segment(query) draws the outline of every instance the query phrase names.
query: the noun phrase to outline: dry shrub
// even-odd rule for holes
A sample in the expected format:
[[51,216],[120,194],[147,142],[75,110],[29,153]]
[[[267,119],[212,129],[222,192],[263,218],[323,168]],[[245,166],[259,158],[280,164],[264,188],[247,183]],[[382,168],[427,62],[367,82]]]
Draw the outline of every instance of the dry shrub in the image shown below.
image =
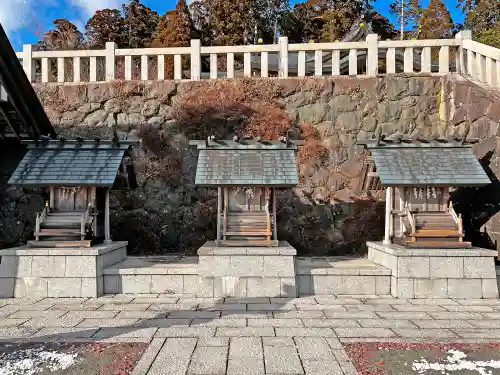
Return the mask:
[[[175,102],[173,108],[174,116],[181,126],[187,138],[204,138],[208,133],[223,137],[232,132],[241,136],[245,135],[258,136],[267,139],[275,139],[284,134],[288,129],[292,128],[293,120],[279,105],[275,100],[279,92],[279,87],[274,83],[265,80],[245,78],[246,79],[218,80],[207,82],[193,83],[191,89],[183,93],[179,100]],[[236,120],[236,128],[228,129],[227,119]]]
[[304,141],[303,145],[299,146],[299,150],[298,152],[297,159],[299,166],[303,166],[307,164],[311,164],[317,161],[321,161],[327,156],[327,152],[326,148],[322,145],[319,133],[313,125],[305,123],[302,123],[300,127],[301,127],[301,137]]
[[147,152],[143,162],[145,169],[146,177],[152,179],[162,181],[171,185],[175,185],[179,182],[181,167],[181,158],[180,151],[170,144],[170,140],[164,131],[155,128],[149,124],[141,124],[137,135],[142,139],[142,143]]
[[378,201],[375,199],[366,199],[362,200],[356,200],[351,205],[351,216],[345,220],[342,228],[342,232],[344,239],[350,246],[350,250],[356,252],[366,252],[366,241],[376,240],[381,238],[384,233],[384,222],[385,202]]

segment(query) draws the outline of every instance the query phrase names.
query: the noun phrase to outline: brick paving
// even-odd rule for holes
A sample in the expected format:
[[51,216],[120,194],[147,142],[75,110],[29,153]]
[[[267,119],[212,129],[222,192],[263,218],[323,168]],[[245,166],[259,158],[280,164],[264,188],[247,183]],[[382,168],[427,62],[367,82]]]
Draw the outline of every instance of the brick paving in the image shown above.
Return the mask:
[[64,341],[146,342],[150,345],[132,374],[137,375],[231,375],[262,374],[283,375],[310,374],[353,375],[357,374],[341,343],[367,341],[404,342],[450,342],[459,343],[498,342],[500,338],[500,300],[421,299],[417,300],[396,299],[388,296],[323,296],[296,298],[234,298],[218,299],[196,298],[186,295],[152,295],[113,295],[96,298],[45,298],[40,300],[6,299],[0,300],[0,342],[27,341]]

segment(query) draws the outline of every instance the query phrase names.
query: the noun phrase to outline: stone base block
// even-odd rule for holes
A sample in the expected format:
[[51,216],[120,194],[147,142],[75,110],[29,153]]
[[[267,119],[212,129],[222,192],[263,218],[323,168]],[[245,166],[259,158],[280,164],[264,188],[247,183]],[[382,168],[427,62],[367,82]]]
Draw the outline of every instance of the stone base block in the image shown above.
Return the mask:
[[109,267],[104,270],[104,294],[111,294],[120,293],[129,294],[149,294],[153,293],[172,294],[196,294],[200,283],[198,275],[197,257],[165,256],[153,256],[151,257],[128,257],[122,262]]
[[215,246],[215,242],[208,242],[198,250],[198,273],[200,277],[199,296],[208,297],[296,297],[297,293],[296,287],[295,260],[296,250],[285,242],[279,242],[278,247],[249,247],[245,248],[239,247],[224,248]]
[[126,259],[126,250],[127,242],[115,242],[110,244],[96,246],[91,248],[40,248],[22,247],[0,250],[0,297],[5,298],[17,297],[32,298],[55,297],[97,297],[103,294],[104,290],[103,269]]
[[462,249],[408,249],[398,245],[386,245],[376,242],[368,242],[368,259],[391,270],[391,294],[396,297],[405,298],[499,298],[498,289],[496,278],[495,259],[498,254],[494,251],[480,248]]
[[307,258],[297,258],[296,262],[297,268],[297,279],[299,296],[312,295],[372,295],[376,294],[381,295],[390,295],[391,271],[366,259],[346,257],[317,257],[311,258]]

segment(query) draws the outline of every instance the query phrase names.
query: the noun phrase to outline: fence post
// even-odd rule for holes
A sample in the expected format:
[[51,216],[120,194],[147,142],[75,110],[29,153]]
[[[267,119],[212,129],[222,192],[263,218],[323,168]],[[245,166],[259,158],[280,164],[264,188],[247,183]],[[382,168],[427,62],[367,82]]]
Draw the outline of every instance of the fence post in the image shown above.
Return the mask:
[[279,37],[278,41],[279,51],[279,68],[278,77],[281,78],[288,78],[288,38],[286,37]]
[[105,64],[106,68],[106,81],[110,81],[115,79],[115,50],[117,47],[116,43],[112,42],[106,42],[105,48],[106,48]]
[[32,52],[32,45],[30,44],[24,44],[23,47],[23,68],[30,83],[32,83],[34,78],[34,68]]
[[378,34],[367,34],[366,41],[368,46],[367,51],[367,70],[366,72],[368,76],[377,76],[378,72],[378,62],[379,58],[378,53]]
[[192,40],[191,41],[191,80],[195,81],[201,79],[201,41],[198,39],[194,39]]
[[462,30],[455,35],[455,40],[457,41],[458,47],[458,55],[456,58],[456,67],[457,73],[462,74],[466,74],[467,72],[465,62],[465,52],[463,48],[463,40],[466,39],[472,39],[472,34],[470,30]]

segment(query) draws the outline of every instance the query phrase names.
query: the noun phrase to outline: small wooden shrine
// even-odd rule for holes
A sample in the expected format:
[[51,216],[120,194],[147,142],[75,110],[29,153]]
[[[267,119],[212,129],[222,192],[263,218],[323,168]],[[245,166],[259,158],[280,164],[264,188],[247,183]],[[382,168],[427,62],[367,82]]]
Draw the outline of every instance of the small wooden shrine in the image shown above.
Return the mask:
[[472,243],[463,241],[464,235],[461,216],[454,211],[449,192],[450,187],[477,187],[489,184],[490,180],[473,153],[471,144],[477,142],[448,138],[431,139],[427,138],[410,139],[406,137],[390,139],[379,138],[357,142],[363,145],[370,151],[374,165],[372,170],[386,189],[386,211],[384,244],[396,243],[406,247],[425,248],[470,248]]
[[232,140],[217,140],[212,136],[204,141],[190,141],[190,145],[195,146],[200,150],[196,173],[196,185],[218,188],[217,223],[217,246],[278,246],[276,219],[276,189],[292,187],[298,184],[298,173],[295,154],[301,141],[293,141],[283,136],[279,141],[268,141],[246,138],[240,139],[236,137]]
[[28,146],[28,151],[10,179],[8,184],[30,187],[45,187],[50,189],[50,197],[42,211],[36,216],[35,241],[29,241],[28,245],[36,247],[90,247],[94,244],[102,241],[106,243],[110,242],[109,201],[109,190],[115,183],[117,177],[130,188],[136,188],[136,180],[130,152],[133,144],[137,142],[119,140],[116,136],[111,140],[84,140],[80,138],[76,140],[66,140],[62,138],[55,140],[47,138],[37,141],[22,141]]

